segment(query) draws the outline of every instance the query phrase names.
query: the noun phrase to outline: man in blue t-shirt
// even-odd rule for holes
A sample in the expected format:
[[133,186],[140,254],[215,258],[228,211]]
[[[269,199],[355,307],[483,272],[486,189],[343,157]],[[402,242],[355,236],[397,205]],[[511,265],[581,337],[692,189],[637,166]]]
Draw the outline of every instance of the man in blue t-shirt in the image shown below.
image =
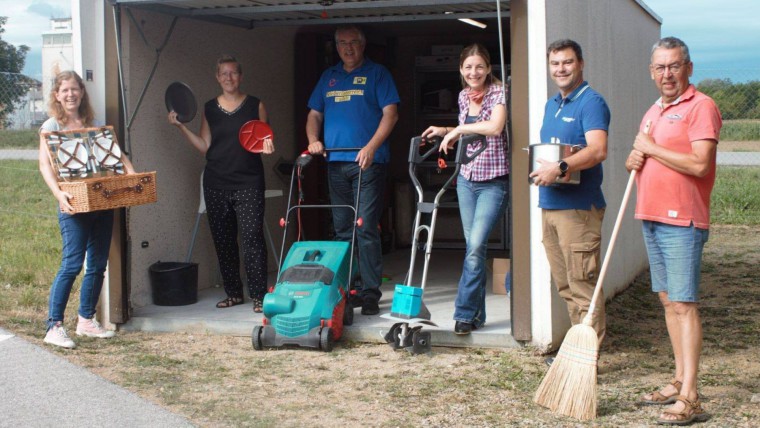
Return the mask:
[[[334,151],[328,153],[328,178],[331,203],[337,205],[354,205],[361,169],[362,179],[358,214],[363,220],[363,226],[357,228],[359,255],[359,269],[363,287],[354,303],[362,306],[361,314],[372,315],[379,313],[380,286],[382,281],[382,249],[378,225],[383,207],[384,186],[390,154],[387,140],[398,118],[397,105],[400,101],[395,84],[388,70],[364,57],[366,42],[363,32],[357,26],[340,26],[335,33],[335,42],[341,61],[323,73],[308,102],[309,111],[306,127],[310,154],[324,154],[326,149],[361,148],[353,151]],[[333,221],[337,238],[349,242],[352,236],[353,214],[348,209],[333,209]],[[320,132],[324,124],[324,140],[320,140]]]
[[[610,112],[604,98],[590,87],[583,77],[584,64],[581,47],[573,40],[559,40],[549,45],[547,55],[551,78],[559,88],[559,93],[547,101],[540,135],[542,143],[578,145],[583,149],[559,161],[538,160],[540,167],[529,175],[539,187],[539,206],[542,210],[543,242],[551,270],[551,275],[561,297],[566,301],[572,325],[582,322],[587,313],[600,270],[601,228],[606,206],[601,186],[603,176],[601,162],[606,159]],[[600,344],[605,334],[605,319],[604,298],[603,293],[598,299],[591,320]],[[570,174],[580,170],[580,184],[561,184]]]

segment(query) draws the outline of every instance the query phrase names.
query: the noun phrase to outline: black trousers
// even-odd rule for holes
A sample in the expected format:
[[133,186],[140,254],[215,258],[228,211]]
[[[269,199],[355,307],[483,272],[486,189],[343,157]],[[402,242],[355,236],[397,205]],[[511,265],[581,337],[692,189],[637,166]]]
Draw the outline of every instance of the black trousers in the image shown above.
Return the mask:
[[265,207],[264,189],[254,188],[235,190],[212,189],[203,187],[208,219],[226,294],[230,297],[243,297],[243,286],[240,274],[240,259],[238,245],[238,229],[240,234],[249,294],[251,298],[263,299],[266,293],[267,281],[267,255],[263,227]]

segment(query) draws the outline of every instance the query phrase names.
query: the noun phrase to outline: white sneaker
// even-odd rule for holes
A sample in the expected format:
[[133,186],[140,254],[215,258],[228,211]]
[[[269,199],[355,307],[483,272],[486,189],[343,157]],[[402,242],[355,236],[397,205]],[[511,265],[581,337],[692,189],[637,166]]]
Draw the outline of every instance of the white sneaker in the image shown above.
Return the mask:
[[110,338],[116,336],[114,331],[104,329],[94,318],[88,319],[78,316],[78,322],[76,330],[76,334],[80,336],[84,336],[100,338]]
[[44,342],[50,344],[66,348],[71,349],[75,348],[75,344],[68,335],[65,329],[59,321],[58,323],[49,329],[44,339]]

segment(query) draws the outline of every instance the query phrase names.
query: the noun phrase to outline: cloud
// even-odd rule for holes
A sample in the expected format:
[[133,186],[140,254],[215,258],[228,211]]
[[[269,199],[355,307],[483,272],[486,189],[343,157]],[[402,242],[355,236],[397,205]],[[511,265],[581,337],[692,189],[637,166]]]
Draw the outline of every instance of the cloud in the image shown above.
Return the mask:
[[9,17],[2,39],[14,45],[23,44],[32,47],[41,47],[42,41],[41,33],[50,30],[50,18],[55,17],[71,17],[70,0],[35,0],[30,4],[24,1],[3,1],[3,9],[0,15]]
[[61,18],[70,17],[70,7],[65,7],[58,2],[39,1],[35,1],[26,8],[27,12],[33,15],[37,15],[41,17],[49,19],[52,18]]

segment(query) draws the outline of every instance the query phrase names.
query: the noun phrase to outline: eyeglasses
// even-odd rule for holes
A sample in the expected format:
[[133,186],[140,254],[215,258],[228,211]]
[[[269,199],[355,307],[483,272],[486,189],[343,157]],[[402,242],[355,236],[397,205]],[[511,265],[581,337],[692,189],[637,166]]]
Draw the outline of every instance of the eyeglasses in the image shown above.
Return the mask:
[[652,67],[656,75],[660,76],[664,74],[668,70],[673,74],[679,74],[681,71],[688,63],[687,61],[682,61],[684,62],[675,63],[668,65],[653,65]]
[[219,73],[219,76],[222,77],[228,78],[235,77],[239,76],[240,73],[236,71],[232,71],[228,72],[223,72]]
[[347,46],[357,47],[361,45],[361,40],[353,40],[349,41],[340,41],[337,43],[339,47],[344,48],[349,47]]

